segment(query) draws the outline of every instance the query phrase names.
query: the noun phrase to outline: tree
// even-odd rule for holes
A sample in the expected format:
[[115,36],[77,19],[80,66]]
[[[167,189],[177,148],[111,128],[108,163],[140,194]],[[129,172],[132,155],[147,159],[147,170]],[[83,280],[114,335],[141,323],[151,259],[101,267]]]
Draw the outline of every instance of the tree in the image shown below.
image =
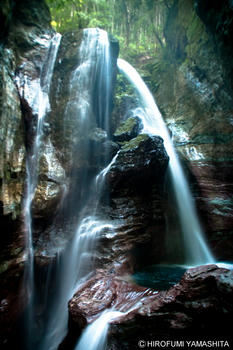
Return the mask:
[[128,52],[136,53],[153,52],[160,47],[164,48],[164,42],[163,29],[168,10],[174,0],[46,0],[50,7],[53,21],[52,22],[56,30],[62,33],[70,29],[89,27],[99,27],[106,30],[118,38],[123,48]]

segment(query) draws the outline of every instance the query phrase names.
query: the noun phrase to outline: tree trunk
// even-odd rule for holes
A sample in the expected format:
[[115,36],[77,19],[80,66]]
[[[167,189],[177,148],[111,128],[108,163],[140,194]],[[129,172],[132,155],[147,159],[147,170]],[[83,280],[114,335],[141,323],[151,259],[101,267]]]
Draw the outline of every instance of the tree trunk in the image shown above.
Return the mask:
[[122,0],[123,14],[124,12],[125,22],[125,30],[126,44],[127,48],[129,46],[130,36],[130,25],[129,14],[129,10],[127,6],[127,4],[125,0]]

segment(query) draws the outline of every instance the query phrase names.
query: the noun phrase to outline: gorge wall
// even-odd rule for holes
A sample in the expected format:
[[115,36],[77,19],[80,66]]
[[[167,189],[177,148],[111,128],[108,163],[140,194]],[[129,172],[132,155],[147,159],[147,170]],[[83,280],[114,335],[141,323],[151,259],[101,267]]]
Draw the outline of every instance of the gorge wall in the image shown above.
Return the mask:
[[[17,84],[17,74],[20,74],[20,69],[25,70],[25,77],[30,81],[38,81],[43,60],[53,32],[50,26],[50,12],[43,1],[24,1],[20,2],[8,1],[1,1],[0,19],[1,18],[0,75],[1,85],[0,127],[1,151],[0,160],[1,174],[0,205],[1,209],[0,216],[2,234],[1,241],[1,344],[7,346],[6,340],[14,327],[24,307],[24,297],[20,298],[24,264],[24,237],[22,217],[23,199],[25,189],[26,167],[25,169],[26,152],[29,142],[26,129],[28,119],[36,118],[32,105],[33,91],[28,91],[28,96],[20,96],[19,86]],[[29,104],[30,92],[32,99]]]
[[204,230],[208,237],[213,252],[218,259],[232,259],[232,218],[233,212],[231,172],[232,174],[232,111],[232,40],[232,5],[228,2],[206,1],[176,0],[170,10],[164,30],[166,46],[161,57],[148,64],[148,69],[153,78],[152,87],[155,91],[155,98],[171,132],[175,145],[184,165],[188,177],[192,185],[192,189]]

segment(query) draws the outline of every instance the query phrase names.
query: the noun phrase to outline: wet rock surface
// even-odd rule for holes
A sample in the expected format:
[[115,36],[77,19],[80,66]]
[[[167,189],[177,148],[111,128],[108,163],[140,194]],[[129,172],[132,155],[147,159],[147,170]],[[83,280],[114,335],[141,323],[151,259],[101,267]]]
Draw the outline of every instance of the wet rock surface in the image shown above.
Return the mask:
[[126,187],[130,191],[140,192],[140,188],[145,189],[150,185],[148,184],[163,182],[164,180],[164,176],[168,163],[169,158],[164,147],[162,138],[157,136],[149,136],[145,134],[140,134],[123,145],[118,154],[116,159],[106,177],[106,181],[109,185],[111,191],[120,191]]
[[[21,218],[25,186],[26,170],[25,164],[26,156],[26,149],[30,144],[33,134],[26,138],[27,131],[33,131],[28,126],[34,124],[33,118],[37,117],[33,111],[33,89],[37,87],[42,65],[50,38],[54,34],[50,26],[50,14],[47,6],[44,1],[30,1],[26,0],[14,2],[10,0],[1,2],[1,26],[0,71],[0,139],[1,143],[0,158],[0,206],[1,238],[0,267],[1,281],[0,298],[1,348],[12,348],[10,344],[15,337],[15,343],[19,342],[20,335],[15,333],[18,321],[26,305],[25,293],[21,291],[25,258],[24,253],[24,228]],[[30,88],[26,91],[26,82]],[[19,346],[14,343],[14,347]]]
[[164,192],[164,183],[169,159],[163,144],[163,140],[160,137],[141,134],[123,145],[118,152],[114,161],[106,174],[102,183],[102,194],[100,198],[99,209],[101,216],[105,216],[112,227],[98,237],[97,249],[95,262],[97,266],[102,267],[110,266],[112,261],[116,261],[121,271],[127,270],[132,268],[136,265],[140,266],[143,263],[153,263],[160,260],[164,252],[165,237],[164,232],[166,226],[164,213],[164,209],[166,205],[166,196]]
[[1,197],[0,199],[3,204],[3,214],[11,214],[15,219],[20,213],[24,188],[23,184],[25,176],[25,146],[30,143],[30,139],[25,141],[25,126],[27,130],[28,123],[34,123],[29,120],[36,117],[33,114],[33,93],[35,87],[38,86],[41,67],[47,48],[50,39],[53,33],[50,27],[50,15],[47,5],[42,1],[38,2],[25,0],[16,3],[12,1],[8,1],[2,8],[3,17],[6,16],[4,33],[8,35],[4,39],[4,45],[1,46],[0,58],[1,62],[1,88],[0,135],[3,146],[1,149],[0,159],[2,184],[1,185]]
[[140,266],[147,263],[153,263],[157,262],[162,258],[165,251],[164,247],[165,243],[164,229],[166,225],[164,215],[164,207],[166,203],[160,194],[154,189],[144,191],[143,196],[131,195],[123,196],[118,196],[111,199],[109,208],[102,207],[103,211],[108,215],[108,219],[112,226],[112,228],[108,230],[98,237],[95,260],[95,264],[100,267],[104,267],[111,266],[114,260],[121,271],[125,271],[130,270],[136,266]]
[[10,73],[12,69],[12,60],[14,59],[14,55],[11,49],[5,49],[7,50],[2,50],[0,59],[2,63],[0,67],[1,93],[0,120],[0,138],[2,147],[0,153],[0,166],[1,170],[0,174],[1,182],[1,189],[0,200],[2,204],[4,215],[11,214],[15,218],[19,213],[23,189],[23,180],[25,173],[25,157],[24,132],[21,117],[20,101],[17,90],[12,76]]
[[93,322],[104,310],[112,308],[126,313],[110,323],[109,343],[120,349],[137,348],[139,339],[175,339],[185,339],[189,336],[211,337],[223,337],[228,334],[233,315],[233,311],[231,303],[233,292],[232,278],[233,272],[229,270],[219,268],[214,265],[207,265],[187,270],[179,283],[166,291],[156,291],[152,289],[136,286],[130,279],[129,275],[119,275],[113,268],[111,272],[101,270],[80,288],[69,303],[70,325],[72,329],[81,329],[87,324]]

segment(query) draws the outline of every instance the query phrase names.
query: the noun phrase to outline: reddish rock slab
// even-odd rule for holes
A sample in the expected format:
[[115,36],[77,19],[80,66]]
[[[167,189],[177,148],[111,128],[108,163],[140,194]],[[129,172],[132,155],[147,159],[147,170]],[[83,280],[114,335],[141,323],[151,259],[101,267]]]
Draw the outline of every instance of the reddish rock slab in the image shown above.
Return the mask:
[[112,308],[125,312],[131,309],[138,309],[145,297],[147,301],[154,297],[158,292],[151,289],[134,284],[128,275],[120,276],[99,270],[95,276],[82,285],[82,286],[72,298],[69,304],[69,309],[72,321],[80,323],[80,326],[89,324],[99,317],[99,316],[104,310]]
[[[113,308],[125,314],[111,322],[109,337],[112,348],[121,349],[130,349],[136,347],[135,339],[149,339],[153,336],[161,337],[195,335],[194,334],[213,336],[229,335],[229,327],[233,319],[233,271],[219,268],[215,265],[206,265],[187,270],[180,282],[167,291],[158,291],[133,284],[129,276],[117,276],[108,272],[99,270],[95,276],[81,286],[69,303],[70,323],[70,329],[83,329],[85,325],[89,324],[99,317],[104,310]],[[125,348],[123,344],[127,344]]]

